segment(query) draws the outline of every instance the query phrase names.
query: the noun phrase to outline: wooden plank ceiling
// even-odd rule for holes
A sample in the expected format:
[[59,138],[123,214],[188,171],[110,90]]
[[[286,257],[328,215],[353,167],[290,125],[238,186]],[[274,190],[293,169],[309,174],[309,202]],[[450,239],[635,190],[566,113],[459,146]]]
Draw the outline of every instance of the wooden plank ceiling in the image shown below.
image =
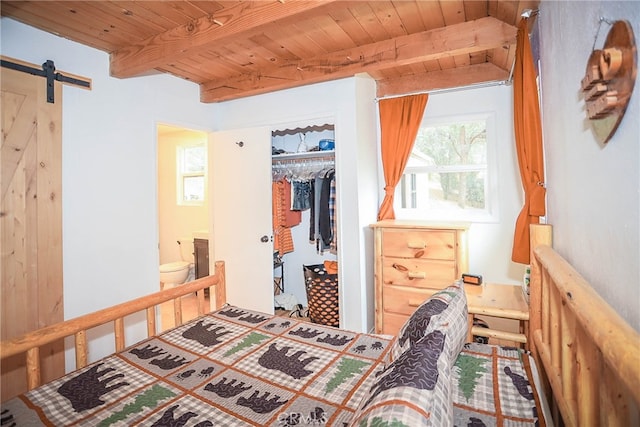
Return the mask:
[[524,9],[537,9],[539,0],[506,1],[502,0],[404,0],[352,1],[327,0],[197,1],[3,1],[0,6],[1,15],[110,53],[110,75],[121,78],[159,72],[168,73],[200,84],[201,102],[217,102],[366,73],[377,81],[378,97],[461,86],[509,78],[515,52],[516,28]]

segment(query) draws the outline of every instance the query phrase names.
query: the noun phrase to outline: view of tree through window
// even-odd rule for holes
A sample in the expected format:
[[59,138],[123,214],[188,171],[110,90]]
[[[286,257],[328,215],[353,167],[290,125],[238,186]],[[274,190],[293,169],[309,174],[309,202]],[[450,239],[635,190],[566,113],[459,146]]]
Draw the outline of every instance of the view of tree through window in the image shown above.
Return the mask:
[[481,119],[433,125],[423,125],[419,131],[409,160],[400,184],[397,189],[401,209],[408,209],[429,211],[434,214],[441,214],[445,220],[452,212],[458,217],[486,211],[487,205],[487,119]]

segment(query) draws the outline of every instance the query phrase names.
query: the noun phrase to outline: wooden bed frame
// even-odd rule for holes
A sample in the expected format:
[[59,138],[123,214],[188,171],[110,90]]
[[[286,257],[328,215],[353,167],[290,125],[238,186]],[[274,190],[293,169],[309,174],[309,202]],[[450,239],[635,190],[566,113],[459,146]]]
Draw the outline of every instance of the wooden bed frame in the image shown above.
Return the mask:
[[[160,305],[169,301],[173,301],[173,313],[176,327],[191,319],[183,319],[182,297],[196,292],[197,300],[197,315],[200,316],[223,306],[226,302],[225,264],[221,261],[215,261],[214,274],[185,284],[158,292],[43,328],[0,343],[0,358],[4,369],[4,360],[24,353],[26,362],[27,389],[31,390],[41,384],[41,366],[40,347],[67,337],[75,336],[75,348],[76,370],[85,367],[89,363],[87,355],[88,350],[86,336],[88,330],[112,323],[116,352],[123,350],[130,344],[125,342],[125,317],[146,310],[147,337],[157,335],[156,317],[160,312]],[[205,300],[205,289],[209,289],[210,301],[209,305]]]
[[[531,259],[530,318],[527,340],[540,373],[543,390],[546,396],[553,396],[550,403],[556,425],[564,424],[574,426],[602,425],[621,426],[640,425],[640,335],[621,318],[560,255],[551,248],[551,225],[531,225]],[[176,326],[182,324],[181,297],[194,292],[198,294],[198,316],[208,312],[204,297],[204,289],[209,288],[213,309],[220,308],[226,301],[224,263],[219,261],[215,263],[215,274],[178,287],[163,291],[38,330],[0,343],[0,360],[21,354],[26,356],[26,371],[28,388],[32,389],[40,385],[40,362],[39,347],[66,337],[75,336],[76,368],[87,366],[86,330],[113,322],[116,352],[128,347],[124,337],[124,317],[146,310],[148,337],[156,334],[156,307],[163,302],[173,301]]]
[[611,307],[600,297],[583,277],[573,269],[571,265],[551,248],[551,225],[531,225],[531,267],[529,345],[543,379],[546,396],[554,395],[551,404],[556,424],[560,424],[558,416],[559,412],[565,425],[574,426],[640,426],[640,335]]

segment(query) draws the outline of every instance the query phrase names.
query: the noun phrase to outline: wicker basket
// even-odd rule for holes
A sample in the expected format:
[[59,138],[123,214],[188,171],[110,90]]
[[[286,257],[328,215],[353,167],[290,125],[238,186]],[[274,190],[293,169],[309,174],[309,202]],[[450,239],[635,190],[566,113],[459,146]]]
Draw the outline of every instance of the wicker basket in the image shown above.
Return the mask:
[[308,303],[309,315],[311,322],[325,325],[339,327],[338,275],[327,273],[322,263],[317,265],[303,265],[304,276]]

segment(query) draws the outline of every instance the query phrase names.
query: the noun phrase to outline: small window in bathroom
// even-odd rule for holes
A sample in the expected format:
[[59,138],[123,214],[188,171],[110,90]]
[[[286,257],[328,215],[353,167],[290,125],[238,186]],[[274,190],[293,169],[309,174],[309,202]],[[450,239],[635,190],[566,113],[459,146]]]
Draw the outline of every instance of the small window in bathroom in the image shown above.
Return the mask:
[[206,179],[207,151],[205,145],[200,145],[178,146],[177,151],[177,181],[178,205],[201,205],[205,202],[206,188]]

